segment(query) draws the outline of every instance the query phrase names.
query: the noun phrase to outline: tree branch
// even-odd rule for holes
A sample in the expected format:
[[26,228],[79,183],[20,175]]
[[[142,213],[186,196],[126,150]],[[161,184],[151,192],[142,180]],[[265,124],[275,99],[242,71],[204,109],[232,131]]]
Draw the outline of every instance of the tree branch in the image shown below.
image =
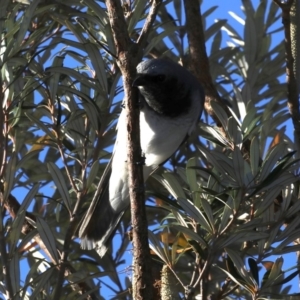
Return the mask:
[[138,102],[138,89],[131,87],[136,73],[136,65],[139,59],[139,50],[136,44],[131,41],[127,31],[127,26],[121,5],[119,0],[106,0],[106,4],[114,41],[116,47],[117,63],[123,76],[123,80],[125,99],[125,104],[127,117],[128,145],[128,152],[127,157],[129,173],[130,198],[131,208],[131,216],[133,231],[134,261],[133,288],[133,299],[153,300],[153,295],[150,252],[148,242],[148,227],[146,215],[144,193],[144,184],[142,166],[142,161],[140,143],[139,115]]
[[[292,7],[294,0],[290,0],[284,3],[283,3],[278,0],[273,1],[281,8],[282,12],[282,22],[284,27],[285,41],[286,71],[287,93],[287,103],[291,117],[294,126],[295,136],[295,141],[299,151],[300,147],[300,126],[299,119],[300,121],[299,102],[299,95],[298,84],[296,79],[296,75],[293,68],[294,64],[295,57],[293,57],[292,48],[292,42],[296,42],[291,39],[291,7]],[[294,39],[300,38],[297,36],[292,37]]]
[[162,2],[162,0],[153,0],[152,3],[149,13],[144,24],[143,28],[137,41],[137,43],[142,50],[145,46],[147,42],[147,39],[149,35],[151,29],[153,25],[153,23],[156,17],[158,10],[159,7]]
[[227,107],[224,104],[217,91],[210,74],[210,69],[209,60],[206,52],[204,31],[201,16],[200,6],[198,0],[185,0],[184,4],[186,16],[186,27],[188,38],[190,53],[190,61],[189,65],[193,74],[194,74],[202,85],[205,91],[205,108],[207,112],[213,119],[220,128],[221,124],[215,114],[210,105],[211,101],[216,101],[220,103],[228,114],[229,114]]
[[[16,198],[10,194],[8,198],[3,204],[9,213],[12,218],[15,219],[17,215],[20,205]],[[61,265],[56,265],[57,263],[56,261],[48,250],[38,233],[34,237],[35,242],[39,245],[40,248],[44,251],[51,261],[56,266],[59,271],[61,270]],[[84,282],[80,282],[75,284],[71,285],[72,289],[77,290],[79,294],[83,294],[91,290],[91,287]],[[22,227],[21,232],[25,235],[29,234],[34,228],[26,219]],[[69,263],[65,268],[64,272],[66,276],[76,272],[76,271]],[[35,218],[33,214],[26,212],[26,217],[30,219],[35,223]],[[94,293],[89,294],[91,295],[87,295],[86,299],[99,299]],[[5,241],[1,240],[0,245],[5,245]],[[2,238],[2,234],[0,231],[0,239]],[[0,195],[3,196],[1,191]],[[0,225],[1,227],[2,221]]]
[[[0,253],[2,266],[2,270],[4,277],[5,286],[6,290],[6,295],[8,299],[13,299],[14,294],[12,284],[10,272],[9,259],[7,255],[5,237],[2,214],[2,210],[1,208],[0,225]],[[4,204],[3,203],[3,194],[4,193],[0,192],[1,204]],[[2,205],[1,206],[2,209]]]
[[64,242],[63,246],[63,250],[61,256],[58,275],[56,286],[54,293],[53,299],[59,299],[61,295],[63,283],[68,264],[68,256],[70,252],[70,246],[72,239],[73,236],[77,228],[79,220],[80,220],[80,215],[78,212],[81,206],[84,199],[85,194],[81,192],[77,192],[77,199],[76,204],[73,210],[69,225],[66,233]]

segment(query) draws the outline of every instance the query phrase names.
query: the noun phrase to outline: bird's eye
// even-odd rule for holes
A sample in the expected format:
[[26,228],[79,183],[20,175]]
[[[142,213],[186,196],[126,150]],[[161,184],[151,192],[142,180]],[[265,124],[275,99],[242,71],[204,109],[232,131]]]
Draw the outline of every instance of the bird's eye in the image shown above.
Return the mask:
[[159,75],[158,75],[153,78],[155,82],[164,82],[166,78],[166,76],[161,74]]

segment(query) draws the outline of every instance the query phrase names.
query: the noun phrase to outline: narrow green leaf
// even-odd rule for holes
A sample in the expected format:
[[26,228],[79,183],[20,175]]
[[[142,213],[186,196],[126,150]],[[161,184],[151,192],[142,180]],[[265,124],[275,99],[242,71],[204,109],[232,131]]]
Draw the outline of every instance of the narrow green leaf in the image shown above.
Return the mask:
[[24,39],[29,27],[30,23],[32,20],[32,18],[34,15],[36,8],[38,5],[40,1],[41,0],[37,0],[32,2],[31,3],[26,9],[25,12],[22,17],[22,21],[21,19],[20,22],[21,25],[19,29],[18,33],[14,42],[14,52],[20,51],[19,50],[21,45]]
[[196,158],[190,158],[187,163],[186,170],[186,176],[188,183],[190,187],[190,191],[192,192],[193,201],[196,206],[199,207],[200,207],[200,196],[199,189],[197,181],[197,176],[195,166],[196,168],[197,164]]
[[233,202],[231,197],[229,196],[228,195],[228,199],[226,203],[228,205],[224,205],[224,208],[220,224],[219,229],[220,234],[227,226],[228,225],[230,216],[233,214]]
[[[0,19],[0,33],[4,32],[5,20],[7,16],[6,14],[7,12],[7,8],[10,2],[10,0],[2,0],[1,2]],[[0,58],[1,60],[1,56],[0,54]],[[0,52],[1,54],[1,50]],[[1,38],[2,40],[2,37]]]
[[211,6],[213,7],[209,7],[206,11],[202,13],[202,18],[206,18],[212,14],[218,7],[219,6]]
[[218,172],[222,173],[222,176],[226,177],[226,172],[227,174],[226,168],[225,170],[220,162],[216,159],[215,160],[215,156],[211,154],[209,150],[204,148],[199,148],[199,150],[206,160],[207,162],[211,163]]
[[21,169],[23,167],[23,163],[24,164],[28,163],[31,159],[39,155],[39,153],[43,150],[41,149],[38,150],[28,151],[21,159],[17,164],[16,169],[17,170]]
[[46,271],[39,275],[38,279],[38,283],[35,287],[32,294],[31,295],[31,299],[36,299],[37,295],[41,293],[41,292],[44,288],[45,284],[49,281],[53,274],[53,272],[56,270],[53,268],[51,268],[47,270]]
[[[276,15],[279,9],[279,7],[275,2],[271,1],[269,10],[267,14],[266,27],[267,29],[274,24],[277,18],[276,19]],[[278,15],[280,16],[281,14],[279,13]]]
[[[55,103],[57,99],[58,95],[58,93],[57,93],[61,75],[61,74],[57,72],[55,73],[50,75],[49,84],[49,90],[52,103]],[[56,56],[53,61],[53,63],[52,67],[63,67],[63,63],[65,58],[64,56]]]
[[108,17],[106,9],[100,6],[98,2],[96,2],[93,0],[85,0],[84,4],[88,6],[89,7],[91,11],[93,11],[95,15],[99,18],[99,22],[100,21],[102,25],[109,24]]
[[211,227],[215,233],[215,223],[213,215],[213,212],[209,203],[206,199],[202,198],[201,201],[201,205],[209,222]]
[[47,70],[49,73],[54,74],[66,75],[77,80],[82,84],[84,84],[100,93],[102,93],[102,87],[101,87],[92,80],[86,77],[75,69],[69,68],[65,66],[64,67],[54,66],[53,67],[49,67]]
[[165,186],[172,195],[175,199],[176,198],[180,197],[185,198],[185,194],[182,188],[182,187],[175,176],[171,173],[170,172],[167,172],[163,173],[164,180],[164,184]]
[[242,139],[243,141],[241,129],[239,127],[233,117],[230,117],[228,120],[228,133],[233,143],[240,148],[242,147]]
[[210,57],[211,57],[220,50],[221,46],[222,38],[222,34],[220,30],[219,33],[218,31],[213,39],[211,47],[211,53]]
[[248,110],[246,115],[244,116],[241,129],[244,134],[249,134],[250,128],[253,121],[257,117],[257,109],[254,107],[249,110]]
[[287,246],[280,249],[278,248],[274,249],[274,251],[272,251],[272,254],[277,255],[282,255],[286,254],[295,253],[299,251],[300,251],[300,246],[299,244],[297,245],[291,246]]
[[145,9],[147,2],[146,0],[137,0],[136,2],[135,0],[134,12],[131,16],[130,21],[128,26],[128,30],[129,34],[132,34],[134,29],[136,25],[141,19],[141,17]]
[[227,246],[237,243],[235,242],[241,243],[247,241],[253,241],[258,240],[265,239],[269,237],[269,234],[265,232],[247,231],[242,231],[244,232],[235,233],[231,234],[223,244],[222,247],[229,247]]
[[[276,188],[265,191],[264,195],[261,197],[260,201],[256,206],[255,217],[257,217],[259,216],[267,209],[272,205],[275,199],[278,195],[282,188],[282,186],[277,186]],[[270,208],[272,209],[274,208],[272,207]]]
[[247,284],[255,290],[257,286],[257,285],[253,277],[251,276],[250,275],[245,268],[245,266],[240,254],[237,252],[229,248],[225,248],[225,250],[230,257],[232,261],[236,267],[237,271],[240,273],[241,277],[245,280]]
[[242,9],[247,17],[249,15],[254,15],[255,13],[255,11],[252,3],[247,0],[242,0],[243,6],[242,5]]
[[[295,241],[299,238],[300,234],[300,229],[296,229],[296,230],[276,247],[276,249],[280,250],[282,249],[291,243]],[[278,238],[274,241],[277,242],[281,240]]]
[[[215,23],[209,27],[209,28],[205,30],[205,35],[206,41],[210,39],[213,35],[219,32],[220,32],[221,28],[227,23],[227,19],[219,19],[214,21],[216,22]],[[213,102],[212,100],[211,103]]]
[[[215,157],[215,158],[218,162],[218,164],[222,166],[222,168],[221,170],[217,168],[216,168],[219,172],[223,170],[223,172],[220,173],[223,173],[224,171],[225,176],[223,179],[224,179],[229,176],[228,175],[232,178],[235,178],[235,171],[233,165],[233,160],[224,153],[220,151],[214,151],[213,155],[210,155]],[[211,162],[214,167],[216,165],[212,162],[214,161],[208,161]]]
[[231,16],[239,23],[244,27],[245,25],[245,19],[239,16],[234,12],[232,11],[228,11],[228,14]]
[[8,162],[6,167],[5,174],[4,190],[3,197],[4,201],[6,201],[14,185],[14,181],[16,170],[17,158],[18,158],[16,152],[13,152]]
[[251,169],[253,176],[256,176],[258,173],[260,161],[259,144],[259,140],[256,136],[252,139],[250,147],[250,159]]
[[280,157],[284,154],[286,147],[287,146],[283,143],[279,143],[271,149],[270,150],[267,155],[263,162],[261,169],[260,178],[261,181],[265,179],[271,172],[274,168],[276,164]]
[[93,164],[90,171],[89,175],[87,179],[87,183],[86,185],[87,189],[89,189],[94,181],[98,173],[100,165],[98,160],[96,160]]
[[222,29],[226,31],[229,36],[232,40],[232,41],[236,43],[240,46],[244,46],[244,40],[232,26],[227,22],[228,23],[225,23]]
[[190,216],[205,229],[210,233],[213,234],[213,231],[209,223],[201,211],[189,200],[179,197],[178,196],[177,201],[186,213]]
[[[256,32],[262,36],[266,37],[265,36],[264,34],[265,32],[266,31],[261,29],[265,27],[265,22],[266,4],[267,4],[266,1],[261,1],[259,4],[254,16],[254,20],[256,28]],[[260,41],[263,40],[262,38]]]
[[233,156],[232,161],[233,159],[233,165],[235,174],[235,178],[237,181],[240,187],[242,187],[245,185],[244,180],[244,161],[241,151],[238,147],[235,147],[233,151]]
[[201,124],[200,133],[202,137],[208,139],[208,140],[221,146],[222,147],[226,146],[224,147],[230,146],[230,145],[229,141],[222,136],[218,131],[218,130],[206,124]]
[[50,163],[47,163],[48,169],[60,194],[64,203],[69,211],[71,211],[71,207],[70,206],[71,202],[68,189],[66,185],[65,179],[57,165],[52,162],[48,162]]
[[205,240],[199,235],[190,229],[186,227],[174,224],[170,224],[171,227],[174,228],[188,237],[187,239],[189,240],[190,239],[195,241],[201,244],[202,246],[207,247],[207,244]]
[[282,274],[282,268],[281,270],[284,261],[282,257],[280,257],[276,259],[273,265],[267,280],[266,282],[265,280],[264,287],[268,286],[272,286],[273,285],[275,280]]
[[19,210],[17,215],[12,224],[11,229],[9,233],[9,240],[11,245],[10,250],[10,254],[12,255],[17,252],[16,249],[21,233],[22,227],[24,224],[26,210]]
[[162,246],[160,242],[154,234],[149,230],[148,231],[148,236],[150,243],[149,245],[150,247],[155,253],[158,256],[162,259],[164,263],[169,265],[171,261],[171,258],[167,256],[166,255],[162,248]]
[[282,280],[281,279],[277,281],[279,282],[274,283],[273,286],[275,285],[279,285],[282,286],[282,285],[287,283],[291,281],[294,278],[300,273],[300,270],[297,270],[291,274]]
[[18,252],[15,252],[12,258],[9,262],[10,274],[11,275],[10,279],[12,286],[12,287],[14,294],[14,299],[19,299],[18,295],[20,290],[20,267],[19,263],[20,259],[19,254]]
[[185,227],[189,227],[188,226],[186,222],[180,213],[176,211],[173,209],[172,208],[172,213],[179,224]]
[[243,283],[246,283],[243,279],[240,274],[236,269],[236,267],[233,262],[229,255],[227,255],[226,260],[226,266],[229,273],[233,275],[236,279]]
[[42,123],[44,122],[42,122],[32,114],[29,114],[25,112],[25,115],[38,126],[38,128],[42,130],[48,135],[49,135],[49,137],[55,141],[56,140],[56,136],[54,134],[51,130],[49,130],[47,126]]
[[287,219],[288,218],[289,218],[298,213],[300,209],[300,201],[296,201],[288,210],[285,215]]
[[153,38],[150,43],[149,43],[144,51],[144,55],[148,55],[151,50],[161,41],[166,37],[168,37],[172,32],[173,34],[174,29],[173,26],[172,28],[168,28],[168,29],[160,33],[154,37]]
[[182,18],[182,1],[180,0],[173,0],[174,9],[176,14],[176,18],[178,19],[180,25],[183,25]]
[[255,280],[257,285],[259,286],[259,272],[258,267],[256,262],[253,258],[249,258],[248,261],[249,267],[253,277]]
[[281,208],[283,212],[289,211],[288,210],[291,205],[291,204],[293,193],[295,190],[295,185],[293,184],[291,184],[287,186],[282,190],[282,198]]
[[88,119],[91,123],[93,127],[96,131],[99,131],[101,127],[101,124],[98,111],[99,110],[95,109],[95,104],[92,104],[87,102],[82,104],[87,114]]
[[[228,110],[230,111],[231,115],[234,119],[239,128],[241,128],[242,124],[239,119],[237,115],[233,109],[229,106],[227,106]],[[240,114],[241,116],[241,112],[240,110]]]
[[46,248],[49,252],[57,264],[59,260],[56,244],[56,242],[52,232],[49,226],[42,218],[38,217],[36,217],[36,226],[40,236],[46,247]]
[[255,23],[253,19],[253,15],[247,14],[246,21],[244,29],[244,34],[245,44],[244,48],[245,54],[246,59],[249,65],[255,64],[255,60],[257,53],[257,39]]
[[113,39],[112,31],[109,23],[105,25],[105,35],[109,49],[111,53],[116,53],[116,50],[115,45]]
[[211,101],[210,105],[217,116],[219,121],[221,122],[222,126],[226,131],[228,127],[228,117],[222,106],[216,101]]
[[177,22],[174,18],[169,12],[166,8],[166,3],[165,5],[161,5],[159,11],[158,9],[158,14],[161,19],[160,31],[162,29],[165,31],[169,31],[170,33],[168,36],[168,38],[171,42],[174,45],[170,45],[170,48],[174,48],[171,46],[174,46],[177,52],[181,53],[182,51],[182,46],[181,41],[177,32],[180,30],[180,27],[177,27]]
[[17,215],[12,224],[12,226],[9,235],[9,239],[11,244],[10,251],[10,255],[13,256],[16,251],[16,247],[19,241],[19,240],[21,233],[22,227],[24,224],[26,212],[27,208],[28,208],[39,189],[39,183],[38,183],[33,186],[33,187],[28,193],[25,198],[22,202],[17,214]]
[[244,282],[240,281],[235,277],[237,276],[234,276],[229,272],[224,269],[220,268],[219,266],[215,265],[216,267],[222,271],[234,282],[238,285],[247,290],[251,293],[251,291]]
[[95,45],[91,43],[86,43],[85,46],[87,52],[89,56],[91,62],[93,66],[96,73],[97,77],[104,92],[106,95],[108,91],[107,76],[105,68],[105,64],[102,57],[98,47]]
[[[300,222],[300,218],[294,218],[293,220],[288,223],[288,225],[283,228],[282,229],[281,233],[278,236],[277,241],[282,240],[289,237],[299,228]],[[280,246],[276,247],[280,249]]]

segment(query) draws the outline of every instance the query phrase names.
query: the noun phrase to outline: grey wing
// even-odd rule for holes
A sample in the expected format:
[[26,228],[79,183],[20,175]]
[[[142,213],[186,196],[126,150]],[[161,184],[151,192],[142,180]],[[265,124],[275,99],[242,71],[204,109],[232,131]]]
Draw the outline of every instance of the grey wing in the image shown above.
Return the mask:
[[107,250],[107,244],[115,230],[118,224],[124,213],[125,212],[115,212],[112,208],[109,199],[109,180],[111,175],[111,171],[112,157],[102,175],[102,176],[89,208],[83,218],[79,231],[79,236],[81,239],[81,247],[84,249],[91,249],[95,248],[101,257],[104,255]]
[[84,237],[88,234],[89,230],[89,227],[91,220],[96,208],[97,207],[102,195],[105,193],[108,188],[109,180],[111,174],[111,170],[112,158],[111,158],[106,167],[99,183],[98,186],[91,203],[81,222],[80,228],[79,231],[79,236],[80,238]]

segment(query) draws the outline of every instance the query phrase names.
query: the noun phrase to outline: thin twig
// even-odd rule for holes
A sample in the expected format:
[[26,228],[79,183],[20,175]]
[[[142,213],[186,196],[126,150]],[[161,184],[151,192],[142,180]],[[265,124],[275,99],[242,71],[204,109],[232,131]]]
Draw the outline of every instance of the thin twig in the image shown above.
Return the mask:
[[[75,192],[79,192],[77,187],[69,170],[69,168],[67,164],[66,159],[61,142],[58,138],[58,144],[57,142],[59,153],[60,151],[61,158],[65,168],[67,176],[71,185]],[[58,134],[57,132],[57,136],[59,136]]]
[[71,184],[74,190],[77,191],[77,200],[74,207],[73,211],[68,213],[70,213],[70,222],[68,226],[64,241],[63,250],[61,255],[59,272],[58,273],[58,277],[56,282],[56,286],[53,299],[59,299],[61,295],[65,273],[67,269],[68,261],[68,257],[70,250],[70,245],[73,237],[78,225],[80,218],[78,213],[83,203],[86,190],[83,189],[84,192],[78,190],[76,186],[72,176],[69,170],[63,150],[60,141],[58,141],[58,148],[63,162],[65,167],[66,173]]
[[176,278],[179,283],[180,283],[185,290],[186,286],[183,282],[182,282],[180,278],[177,274],[175,270],[169,265],[168,266],[169,268],[172,272]]
[[202,277],[204,277],[205,272],[207,272],[208,263],[209,259],[209,257],[208,257],[205,262],[201,272],[200,273],[198,278],[197,279],[197,280],[193,286],[195,289],[196,287],[202,279]]
[[141,49],[143,49],[146,43],[151,29],[152,29],[154,21],[156,17],[158,10],[159,7],[162,2],[162,0],[153,0],[152,3],[149,13],[144,24],[143,28],[137,41],[137,43]]
[[[12,218],[15,219],[17,215],[20,205],[16,198],[10,194],[8,198],[4,203],[4,206],[7,210]],[[55,265],[58,270],[60,270],[60,265],[57,265],[57,262],[48,250],[38,233],[34,237],[35,241],[39,246],[46,254],[49,258],[51,262]],[[35,229],[26,219],[31,219],[34,224],[36,218],[30,213],[26,211],[26,218],[24,223],[22,227],[21,232],[26,235],[30,233],[31,231]],[[84,282],[81,282],[76,285],[73,284],[72,287],[80,294],[84,293],[91,290],[90,286]],[[68,263],[65,270],[65,275],[67,276],[77,271]],[[91,294],[87,296],[87,299],[98,299],[95,293],[91,293]],[[6,243],[0,243],[1,245]]]
[[[0,252],[2,267],[2,271],[4,276],[6,292],[7,299],[13,299],[13,288],[11,280],[10,271],[9,260],[7,254],[5,237],[3,219],[3,211],[4,203],[3,194],[1,190],[0,195],[0,215],[1,213],[0,220]],[[6,158],[7,134],[7,124],[4,110],[3,106],[4,98],[4,84],[0,76],[0,100],[1,105],[0,112],[0,122],[1,126],[0,139],[0,151],[2,167],[1,168],[1,178],[4,178],[4,175],[6,163],[7,156]]]
[[79,220],[80,220],[79,216],[78,211],[83,201],[83,194],[79,192],[78,194],[77,192],[77,199],[75,207],[74,207],[72,216],[71,216],[69,225],[65,236],[62,254],[61,255],[60,263],[60,267],[57,278],[55,291],[54,294],[53,299],[60,299],[64,278],[68,263],[68,257],[70,250],[70,246],[72,239],[73,236],[77,228]]
[[117,59],[117,56],[109,50],[109,48],[103,43],[97,39],[94,35],[89,29],[87,25],[85,24],[83,20],[81,21],[80,22],[79,17],[76,17],[75,20],[80,26],[81,28],[87,32],[94,41],[96,43],[100,45],[106,53],[110,55],[116,59]]
[[[203,86],[205,93],[205,108],[208,114],[213,118],[216,123],[222,129],[224,136],[225,133],[221,123],[215,114],[210,104],[212,100],[219,102],[227,113],[229,115],[228,110],[222,101],[213,82],[210,72],[210,67],[208,57],[206,52],[205,39],[201,15],[200,5],[198,0],[185,0],[184,3],[186,18],[186,25],[190,54],[190,59],[189,66],[192,72]],[[205,298],[205,283],[208,279],[209,270],[211,266],[208,262],[209,258],[208,257],[205,263],[197,279],[193,285],[194,289],[202,280],[202,289],[201,294],[204,300]]]
[[142,166],[142,161],[140,143],[139,115],[138,100],[138,89],[131,87],[136,73],[136,65],[140,58],[142,53],[138,46],[131,41],[127,30],[127,26],[121,4],[119,0],[106,0],[106,4],[113,37],[117,55],[117,63],[123,76],[126,112],[127,116],[128,147],[127,158],[129,174],[129,189],[131,209],[131,216],[133,231],[134,261],[133,288],[133,298],[137,300],[153,300],[153,282],[151,272],[151,260],[148,239],[148,227],[146,215],[144,195],[144,184]]
[[195,279],[196,274],[198,273],[198,266],[200,261],[200,257],[198,253],[196,253],[196,256],[194,269],[193,274],[192,274],[189,286],[192,286]]
[[228,112],[219,95],[211,77],[210,70],[209,60],[206,52],[204,31],[201,16],[201,12],[199,2],[198,0],[185,0],[184,2],[186,17],[186,28],[188,36],[189,47],[190,53],[190,61],[189,66],[192,72],[197,78],[202,85],[205,91],[205,108],[207,112],[214,120],[219,127],[222,127],[217,117],[211,107],[210,102],[215,101],[219,102],[227,112]]
[[[6,250],[6,244],[5,237],[2,214],[2,208],[0,212],[1,213],[0,222],[1,222],[0,227],[0,252],[2,267],[2,271],[4,278],[6,293],[7,298],[9,299],[13,299],[13,294],[14,296],[13,290],[10,273],[9,259]],[[3,203],[4,202],[3,195],[2,191],[1,193],[0,191],[1,203]],[[1,208],[3,207],[1,204]]]

